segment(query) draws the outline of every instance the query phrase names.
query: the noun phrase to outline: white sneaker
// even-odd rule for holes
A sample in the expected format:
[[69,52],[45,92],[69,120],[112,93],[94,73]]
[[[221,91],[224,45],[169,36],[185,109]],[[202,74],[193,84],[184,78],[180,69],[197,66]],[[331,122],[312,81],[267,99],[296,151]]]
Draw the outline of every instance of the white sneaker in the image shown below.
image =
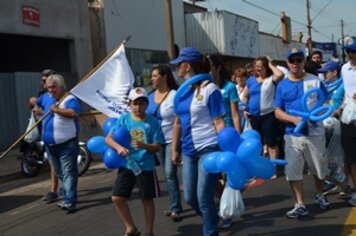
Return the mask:
[[349,201],[347,202],[352,206],[356,206],[356,192],[353,192]]
[[323,195],[323,194],[319,194],[315,196],[315,203],[317,203],[321,209],[329,209],[331,208],[331,204],[330,203],[327,199],[326,196]]
[[305,216],[309,214],[309,213],[305,205],[301,205],[295,204],[294,208],[286,213],[286,217],[291,219],[300,217],[301,216]]

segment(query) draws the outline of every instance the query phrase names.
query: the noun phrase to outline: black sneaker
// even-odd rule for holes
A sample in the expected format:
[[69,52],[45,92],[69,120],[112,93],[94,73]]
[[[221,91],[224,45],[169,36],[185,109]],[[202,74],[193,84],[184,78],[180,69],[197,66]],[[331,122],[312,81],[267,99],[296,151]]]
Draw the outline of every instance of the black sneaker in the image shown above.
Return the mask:
[[58,201],[58,197],[57,193],[53,192],[49,192],[41,199],[44,201],[48,203],[51,203],[56,201],[57,199]]

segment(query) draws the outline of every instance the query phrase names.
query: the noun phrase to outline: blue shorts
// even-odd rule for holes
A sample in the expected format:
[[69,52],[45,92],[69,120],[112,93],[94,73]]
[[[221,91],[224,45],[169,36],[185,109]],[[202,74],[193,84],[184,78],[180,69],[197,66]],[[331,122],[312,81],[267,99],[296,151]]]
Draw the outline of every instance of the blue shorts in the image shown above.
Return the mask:
[[272,147],[278,145],[278,135],[280,127],[279,128],[279,123],[274,114],[274,112],[265,115],[259,116],[252,116],[250,121],[252,128],[258,132],[261,136],[262,139],[262,143],[267,145],[268,146]]

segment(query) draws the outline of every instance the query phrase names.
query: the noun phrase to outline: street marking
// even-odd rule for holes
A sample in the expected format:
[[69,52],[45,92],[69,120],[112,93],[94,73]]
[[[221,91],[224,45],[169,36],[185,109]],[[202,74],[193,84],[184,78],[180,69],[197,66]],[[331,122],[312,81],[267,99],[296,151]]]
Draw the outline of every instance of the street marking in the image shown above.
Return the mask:
[[356,207],[352,207],[349,214],[347,219],[345,223],[343,231],[341,235],[344,236],[349,236],[356,235],[356,226],[355,228],[356,222]]
[[26,208],[22,207],[21,207],[22,209],[18,211],[12,212],[11,215],[13,216],[24,212],[32,209],[39,206],[41,204],[32,204],[27,207]]

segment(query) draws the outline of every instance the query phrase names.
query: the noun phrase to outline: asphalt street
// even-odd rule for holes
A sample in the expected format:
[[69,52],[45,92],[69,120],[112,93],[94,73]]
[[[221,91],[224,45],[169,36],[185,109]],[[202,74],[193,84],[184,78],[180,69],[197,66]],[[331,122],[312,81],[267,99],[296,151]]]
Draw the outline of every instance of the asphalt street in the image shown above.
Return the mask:
[[[14,235],[18,236],[39,235],[85,235],[89,236],[108,235],[124,235],[124,227],[117,215],[110,199],[112,186],[116,175],[115,171],[106,170],[101,163],[94,162],[86,174],[79,179],[79,196],[78,211],[70,214],[58,208],[55,203],[47,204],[40,199],[49,188],[50,183],[48,177],[49,173],[44,171],[38,176],[34,178],[19,178],[0,183],[0,235],[7,236]],[[345,201],[336,194],[328,196],[333,205],[331,210],[321,210],[313,202],[314,195],[312,178],[306,175],[305,187],[306,197],[310,215],[301,219],[286,219],[285,214],[293,205],[289,187],[284,178],[280,177],[276,180],[266,182],[258,187],[246,190],[243,194],[246,208],[245,214],[239,219],[234,219],[232,227],[228,230],[221,231],[220,235],[280,236],[284,235],[291,236],[323,235],[327,236],[356,235],[355,214],[355,208],[348,207]],[[156,212],[155,225],[155,236],[186,235],[201,235],[201,219],[184,203],[183,221],[179,222],[173,222],[162,213],[168,208],[168,199],[165,185],[160,176],[160,183],[163,197],[155,199]],[[135,189],[129,203],[134,219],[140,231],[144,233],[144,216],[142,206]]]

